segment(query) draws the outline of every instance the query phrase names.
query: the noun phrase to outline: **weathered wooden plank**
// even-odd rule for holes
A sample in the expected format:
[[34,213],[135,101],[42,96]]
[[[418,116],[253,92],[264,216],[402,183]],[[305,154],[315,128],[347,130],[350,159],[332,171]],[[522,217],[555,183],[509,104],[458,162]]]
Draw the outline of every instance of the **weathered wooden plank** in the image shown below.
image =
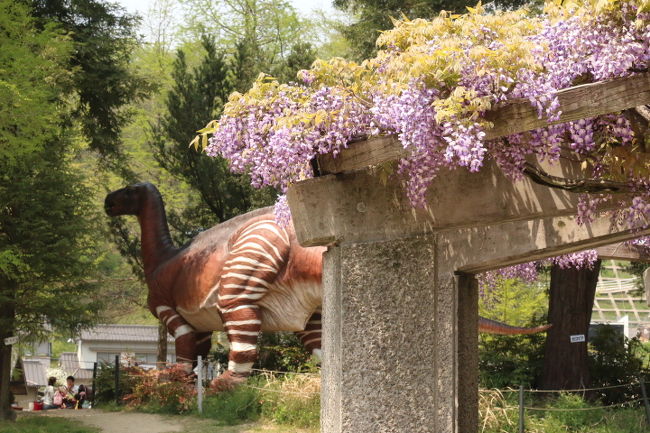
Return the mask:
[[[427,208],[413,209],[400,182],[382,182],[381,177],[365,170],[335,175],[327,175],[297,183],[288,190],[288,198],[298,239],[305,246],[399,238],[460,227],[481,226],[514,220],[527,220],[553,215],[575,215],[579,198],[576,194],[539,185],[528,179],[513,183],[493,162],[489,162],[479,173],[471,173],[464,169],[444,170],[427,192]],[[563,160],[554,168],[565,177],[576,177],[584,174],[571,161]]]
[[639,261],[638,262],[650,263],[650,254],[648,254],[644,248],[624,243],[618,243],[616,244],[604,246],[597,249],[598,254],[601,259],[615,260]]
[[[489,113],[487,117],[494,122],[494,128],[487,132],[487,138],[491,139],[506,135],[523,132],[552,124],[592,117],[631,108],[650,103],[650,72],[630,77],[581,85],[565,89],[558,92],[562,114],[559,121],[550,123],[545,119],[539,119],[536,109],[526,100],[514,101]],[[353,143],[336,157],[324,155],[318,157],[318,164],[322,174],[347,172],[398,159],[407,154],[395,136],[387,136]]]
[[526,100],[509,103],[486,116],[494,122],[494,128],[486,133],[488,139],[527,131],[551,124],[560,123],[582,119],[619,111],[650,103],[650,73],[645,73],[634,76],[576,86],[559,91],[557,95],[559,100],[562,113],[559,121],[550,123],[545,119],[539,119],[536,109]]
[[443,251],[459,272],[478,273],[510,265],[538,260],[622,241],[650,233],[650,228],[640,232],[628,228],[623,224],[613,224],[609,216],[605,215],[596,218],[590,224],[578,225],[573,216],[546,217],[529,221],[513,221],[485,227],[466,228],[440,234]]
[[318,166],[321,174],[330,174],[346,172],[361,168],[379,164],[385,162],[397,160],[407,155],[407,151],[403,147],[395,135],[377,137],[352,143],[336,157],[329,155],[322,155],[318,157]]

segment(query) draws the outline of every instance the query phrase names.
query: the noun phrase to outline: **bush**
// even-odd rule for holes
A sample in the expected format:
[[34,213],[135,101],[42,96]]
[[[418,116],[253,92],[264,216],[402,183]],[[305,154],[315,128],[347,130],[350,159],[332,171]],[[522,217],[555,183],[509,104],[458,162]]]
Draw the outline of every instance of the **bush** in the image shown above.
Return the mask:
[[[115,386],[115,366],[110,364],[103,363],[98,367],[97,376],[95,382],[95,390],[93,390],[96,403],[104,404],[116,401]],[[121,401],[125,395],[131,394],[136,383],[136,380],[143,370],[137,367],[120,367],[119,393],[118,400]]]
[[146,412],[179,414],[191,411],[195,406],[196,389],[192,377],[187,374],[181,365],[176,365],[163,370],[139,370],[136,375],[132,392],[122,398],[129,406],[134,407]]
[[[647,349],[637,338],[627,339],[620,335],[615,328],[606,325],[599,328],[599,332],[589,340],[589,352],[590,370],[593,387],[602,387],[622,384],[637,383],[640,377],[644,377],[647,383],[650,373],[641,359],[647,355]],[[599,397],[607,404],[618,403],[640,398],[641,394],[639,385],[631,387],[613,388],[599,392]]]
[[[291,372],[312,371],[313,365],[311,354],[307,352],[299,340],[294,333],[282,332],[276,332],[272,333],[262,333],[258,340],[259,355],[253,367],[259,369]],[[228,348],[219,344],[213,348],[209,356],[223,366],[227,365],[228,361]]]
[[[487,388],[499,388],[518,387],[522,385],[526,387],[532,387],[536,379],[541,373],[543,362],[545,334],[540,334],[509,336],[480,334],[479,339],[479,377],[481,386]],[[539,323],[532,323],[526,326],[535,326]]]

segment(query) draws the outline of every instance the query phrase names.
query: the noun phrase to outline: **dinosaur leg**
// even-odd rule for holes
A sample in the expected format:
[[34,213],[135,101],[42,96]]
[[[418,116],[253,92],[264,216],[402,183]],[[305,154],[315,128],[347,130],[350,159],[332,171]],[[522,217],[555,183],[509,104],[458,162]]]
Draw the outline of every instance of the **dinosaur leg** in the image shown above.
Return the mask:
[[163,305],[156,307],[156,314],[158,318],[164,322],[169,333],[174,337],[175,341],[176,358],[178,363],[183,365],[183,368],[189,373],[191,372],[196,358],[197,343],[195,330],[171,307]]
[[212,331],[208,332],[199,332],[195,333],[196,337],[196,354],[202,356],[204,361],[207,357],[211,347],[211,343]]
[[256,302],[262,298],[271,287],[279,272],[284,268],[289,252],[289,243],[287,233],[272,220],[265,220],[254,223],[241,232],[237,237],[225,264],[217,292],[217,303],[230,344],[228,370],[212,381],[211,386],[217,390],[230,389],[242,382],[249,376],[253,365],[257,358],[257,339],[262,327],[261,312]]
[[321,328],[322,324],[321,319],[321,312],[320,309],[313,313],[306,325],[304,331],[296,332],[296,334],[305,348],[320,360],[321,358]]

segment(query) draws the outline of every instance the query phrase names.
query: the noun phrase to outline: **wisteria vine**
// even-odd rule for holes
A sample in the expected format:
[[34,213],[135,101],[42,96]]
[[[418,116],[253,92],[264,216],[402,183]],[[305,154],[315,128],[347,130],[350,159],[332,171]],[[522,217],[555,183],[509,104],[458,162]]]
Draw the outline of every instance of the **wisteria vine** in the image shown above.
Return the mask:
[[[200,131],[207,155],[227,158],[233,171],[250,173],[254,187],[272,185],[284,193],[290,184],[313,176],[310,161],[319,154],[338,154],[353,137],[395,134],[409,155],[399,162],[398,172],[406,179],[406,192],[413,206],[424,206],[427,189],[441,169],[465,168],[474,173],[491,157],[511,179],[522,178],[524,163],[530,155],[556,162],[566,152],[589,164],[594,178],[624,180],[636,191],[633,198],[620,199],[607,195],[581,197],[577,220],[583,223],[592,220],[600,203],[618,200],[621,215],[632,227],[647,227],[650,210],[650,171],[649,162],[621,163],[646,137],[637,136],[629,119],[622,112],[554,125],[524,133],[487,141],[485,132],[493,126],[484,115],[498,104],[525,97],[536,108],[540,117],[555,121],[561,115],[556,91],[581,83],[629,76],[647,71],[650,58],[650,17],[646,0],[595,2],[581,0],[573,2],[547,3],[544,14],[533,16],[527,10],[487,12],[481,7],[469,8],[469,13],[457,17],[444,13],[430,21],[421,19],[396,21],[395,28],[382,34],[377,42],[380,49],[376,57],[359,64],[341,59],[315,62],[311,69],[298,73],[299,83],[281,84],[269,76],[261,76],[248,93],[231,95],[221,118]],[[589,259],[590,253],[558,259],[558,265]],[[275,208],[285,221],[290,217],[283,197]],[[533,275],[530,266],[521,268],[524,274]]]

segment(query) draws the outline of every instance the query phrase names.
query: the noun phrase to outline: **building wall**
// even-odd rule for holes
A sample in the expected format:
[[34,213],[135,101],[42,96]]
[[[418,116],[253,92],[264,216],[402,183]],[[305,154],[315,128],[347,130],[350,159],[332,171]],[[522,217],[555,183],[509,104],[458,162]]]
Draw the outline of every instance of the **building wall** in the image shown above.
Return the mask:
[[[155,362],[155,355],[157,355],[157,342],[124,342],[114,341],[116,342],[79,341],[78,346],[78,357],[82,368],[92,368],[94,362],[99,362],[98,358],[98,354],[103,354],[105,359],[107,354],[119,354],[123,353],[144,354],[150,354],[154,355],[153,360],[147,360],[146,364]],[[168,362],[175,362],[175,349],[173,344],[168,344]],[[110,362],[113,362],[114,357],[110,355]]]

